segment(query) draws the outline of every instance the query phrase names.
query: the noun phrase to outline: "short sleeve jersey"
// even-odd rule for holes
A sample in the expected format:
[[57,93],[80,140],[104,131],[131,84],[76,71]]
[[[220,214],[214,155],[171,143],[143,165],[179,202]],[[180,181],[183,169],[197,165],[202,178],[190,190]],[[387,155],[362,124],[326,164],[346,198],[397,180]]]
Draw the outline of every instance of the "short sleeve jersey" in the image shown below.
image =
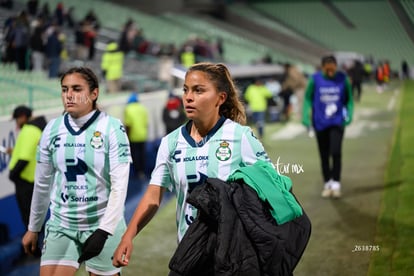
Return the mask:
[[202,141],[196,143],[190,135],[185,125],[177,129],[162,139],[158,152],[155,167],[152,174],[150,183],[164,187],[171,191],[175,192],[177,199],[177,210],[176,217],[178,229],[178,240],[181,240],[188,227],[196,217],[197,209],[186,202],[187,195],[198,185],[202,184],[207,177],[218,178],[225,181],[232,172],[240,167],[253,164],[260,159],[266,161],[271,162],[261,143],[254,135],[250,127],[244,126],[222,117],[216,125],[206,136]]
[[129,143],[124,127],[120,121],[100,111],[96,111],[83,127],[76,131],[70,126],[68,113],[49,122],[44,131],[37,152],[37,162],[51,163],[55,170],[54,178],[50,188],[51,203],[50,208],[51,214],[49,222],[55,226],[83,231],[99,225],[99,221],[104,215],[108,201],[111,188],[110,173],[111,167],[118,163],[131,162]]

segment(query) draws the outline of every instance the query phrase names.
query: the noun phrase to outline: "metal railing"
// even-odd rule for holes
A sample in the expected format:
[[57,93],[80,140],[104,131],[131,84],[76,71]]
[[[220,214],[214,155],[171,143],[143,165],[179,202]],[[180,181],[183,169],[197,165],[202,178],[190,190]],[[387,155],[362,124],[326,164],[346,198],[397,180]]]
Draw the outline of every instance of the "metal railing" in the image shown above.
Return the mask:
[[0,116],[6,116],[10,115],[15,107],[23,104],[29,106],[34,109],[41,109],[53,107],[60,103],[60,97],[59,88],[54,89],[45,85],[38,84],[22,81],[15,77],[12,78],[0,76]]

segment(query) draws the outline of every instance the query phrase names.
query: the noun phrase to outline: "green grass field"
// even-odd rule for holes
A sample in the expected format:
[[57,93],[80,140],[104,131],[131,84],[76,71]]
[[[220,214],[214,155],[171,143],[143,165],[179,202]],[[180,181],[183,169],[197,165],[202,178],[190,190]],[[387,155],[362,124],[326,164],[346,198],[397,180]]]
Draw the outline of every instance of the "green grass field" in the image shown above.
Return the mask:
[[273,154],[278,154],[284,158],[286,162],[302,164],[305,172],[298,175],[290,175],[294,182],[294,190],[312,221],[313,229],[311,239],[303,257],[295,271],[295,275],[366,275],[372,253],[371,249],[379,245],[375,241],[377,218],[381,201],[381,196],[384,189],[384,173],[388,159],[396,111],[390,103],[397,103],[398,95],[395,91],[394,87],[385,93],[379,94],[375,91],[375,87],[365,86],[361,103],[355,103],[355,114],[353,123],[346,129],[346,136],[343,146],[343,154],[342,183],[343,197],[339,200],[327,200],[319,197],[323,186],[315,138],[309,138],[304,134],[285,141],[265,142],[267,147],[272,146]]
[[376,237],[376,242],[381,244],[381,251],[375,253],[372,257],[368,275],[414,275],[414,241],[413,237],[414,231],[414,213],[412,207],[412,201],[414,197],[414,178],[412,170],[414,169],[414,149],[412,145],[414,138],[413,117],[414,119],[414,81],[405,82],[404,92],[401,101],[401,108],[396,121],[396,125],[390,157],[385,175],[385,185],[391,187],[383,193],[381,209],[378,220],[378,229]]
[[[286,125],[278,123],[267,125],[263,143],[273,162],[283,163],[285,174],[292,178],[294,192],[312,221],[312,235],[304,254],[295,271],[295,276],[307,275],[414,275],[413,262],[413,243],[414,217],[409,206],[413,193],[412,183],[414,178],[410,172],[413,167],[414,153],[409,141],[413,141],[414,132],[412,126],[414,109],[413,82],[405,87],[407,93],[401,93],[403,88],[399,82],[390,86],[389,90],[381,94],[377,93],[374,86],[365,86],[361,102],[355,104],[354,122],[347,128],[343,148],[343,167],[342,172],[343,196],[340,200],[322,199],[320,193],[323,185],[316,145],[316,140],[303,131],[286,139],[275,139],[275,133],[288,132],[288,128],[299,124],[294,121]],[[152,221],[134,241],[134,252],[129,266],[123,269],[122,275],[136,275],[155,276],[168,274],[168,262],[176,247],[175,208],[175,199],[163,207]],[[295,165],[301,167],[304,171],[294,171]],[[81,270],[77,275],[88,275]]]

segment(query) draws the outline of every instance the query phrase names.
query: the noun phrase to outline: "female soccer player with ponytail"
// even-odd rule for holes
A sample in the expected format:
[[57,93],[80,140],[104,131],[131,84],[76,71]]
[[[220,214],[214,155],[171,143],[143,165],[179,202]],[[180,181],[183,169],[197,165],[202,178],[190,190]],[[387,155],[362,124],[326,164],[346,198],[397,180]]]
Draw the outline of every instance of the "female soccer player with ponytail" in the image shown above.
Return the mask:
[[99,94],[98,79],[90,69],[83,67],[69,69],[61,78],[61,94],[65,111],[63,115],[49,122],[44,131],[38,147],[38,152],[34,191],[31,208],[30,221],[27,232],[24,236],[22,242],[26,253],[32,254],[36,252],[38,234],[42,227],[49,206],[50,204],[50,217],[45,228],[45,236],[42,250],[40,276],[57,275],[74,275],[82,262],[85,262],[86,268],[90,275],[118,275],[121,270],[112,265],[112,255],[125,230],[126,226],[123,214],[131,159],[129,143],[124,127],[120,121],[99,110],[96,105]]

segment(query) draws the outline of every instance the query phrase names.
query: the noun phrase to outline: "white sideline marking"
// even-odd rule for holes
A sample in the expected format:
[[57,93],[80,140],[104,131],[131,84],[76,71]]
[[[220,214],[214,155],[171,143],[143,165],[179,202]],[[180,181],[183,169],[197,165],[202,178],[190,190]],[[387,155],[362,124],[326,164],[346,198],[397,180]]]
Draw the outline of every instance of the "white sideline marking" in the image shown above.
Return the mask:
[[390,100],[387,106],[387,111],[392,111],[390,110],[394,109],[397,96],[399,92],[399,90],[397,89],[395,89],[393,95]]
[[376,130],[382,128],[388,128],[392,127],[392,123],[390,122],[380,122],[376,121],[360,120],[361,121],[354,122],[348,127],[345,130],[345,137],[348,138],[357,138],[367,133],[367,131],[371,131]]
[[304,132],[306,130],[304,126],[300,124],[294,123],[288,123],[287,125],[278,131],[272,134],[271,139],[274,140],[286,140],[297,137],[298,136]]
[[[357,138],[363,136],[367,131],[371,131],[376,130],[380,128],[385,128],[392,127],[392,122],[385,122],[371,121],[370,118],[376,115],[382,111],[372,108],[361,108],[356,111],[353,122],[345,129],[345,138]],[[289,123],[281,129],[271,135],[271,140],[288,140],[296,137],[304,133],[306,130],[304,126],[300,124],[296,123]],[[394,103],[388,105],[389,110],[395,107],[395,99],[399,91],[395,89],[393,99],[394,97]]]

